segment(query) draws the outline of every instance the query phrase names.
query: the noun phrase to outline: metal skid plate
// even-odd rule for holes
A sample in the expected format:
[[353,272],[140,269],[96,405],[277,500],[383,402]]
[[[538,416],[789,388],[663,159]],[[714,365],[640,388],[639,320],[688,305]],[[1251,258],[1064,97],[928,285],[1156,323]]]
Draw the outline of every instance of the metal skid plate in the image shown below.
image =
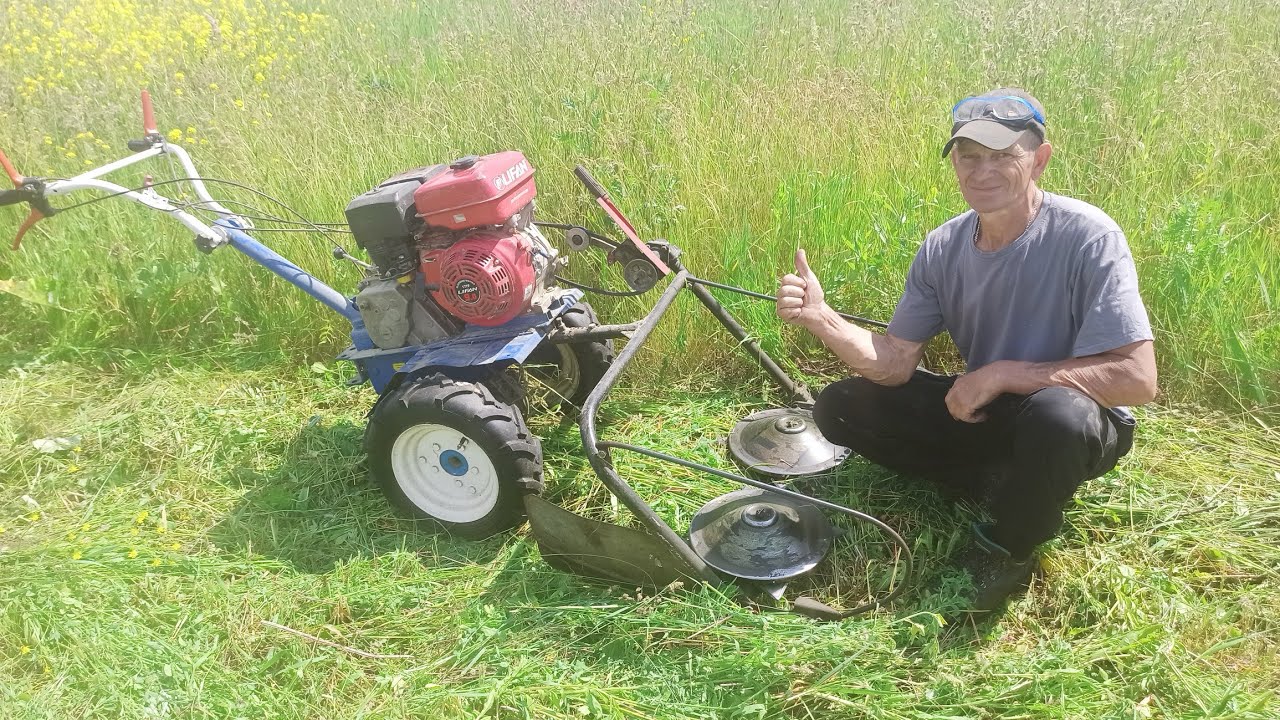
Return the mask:
[[656,536],[642,531],[582,517],[535,495],[526,495],[525,505],[532,531],[544,560],[554,567],[572,573],[611,582],[620,582],[635,587],[662,589],[677,580],[699,582],[697,571],[688,566],[667,542]]
[[582,297],[581,291],[571,290],[563,293],[546,313],[532,314],[518,317],[503,325],[494,327],[468,326],[461,334],[434,341],[423,346],[416,355],[405,364],[403,371],[410,373],[425,367],[441,366],[448,367],[467,367],[491,364],[508,360],[523,362],[541,342],[550,328],[551,322]]
[[747,488],[715,498],[701,508],[692,520],[689,535],[690,546],[708,565],[724,573],[742,579],[775,582],[799,576],[814,568],[826,556],[836,531],[817,506],[756,488]]
[[746,469],[775,477],[791,477],[817,473],[836,467],[848,457],[851,451],[845,447],[832,444],[823,437],[808,410],[793,408],[774,408],[752,414],[737,423],[729,435],[728,444],[733,459]]

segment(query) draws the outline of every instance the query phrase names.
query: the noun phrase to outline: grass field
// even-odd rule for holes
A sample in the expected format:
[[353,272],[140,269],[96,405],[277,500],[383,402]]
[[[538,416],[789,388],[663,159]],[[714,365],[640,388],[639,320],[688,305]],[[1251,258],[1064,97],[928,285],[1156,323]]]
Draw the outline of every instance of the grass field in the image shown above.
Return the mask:
[[[1043,578],[1000,619],[944,626],[946,553],[962,541],[971,512],[858,460],[813,490],[883,517],[909,537],[919,558],[914,592],[887,610],[835,626],[743,607],[714,589],[684,587],[645,598],[631,588],[597,587],[547,568],[524,531],[475,544],[435,535],[396,517],[366,479],[359,439],[372,392],[347,390],[332,356],[347,340],[338,319],[230,251],[203,257],[174,222],[107,202],[48,220],[19,250],[0,257],[0,717],[487,717],[1276,718],[1280,632],[1280,440],[1279,187],[1280,5],[1251,2],[1072,0],[1049,7],[1010,2],[362,2],[259,0],[0,0],[0,145],[26,174],[66,177],[124,154],[124,139],[138,135],[137,87],[154,92],[163,132],[190,147],[203,174],[260,187],[317,221],[338,221],[347,199],[403,168],[515,147],[538,167],[540,216],[608,229],[569,171],[579,161],[594,170],[644,234],[680,243],[694,273],[768,292],[800,245],[844,309],[887,319],[923,233],[964,207],[938,151],[955,98],[1003,83],[1027,86],[1047,105],[1055,156],[1044,186],[1101,205],[1127,230],[1156,332],[1163,396],[1142,414],[1137,450],[1114,472],[1085,486],[1043,562]],[[604,419],[609,434],[724,464],[718,441],[738,417],[770,400],[764,383],[690,304],[662,330]],[[608,517],[619,513],[582,460],[575,426],[543,413],[530,420],[545,442],[550,496],[571,507]],[[631,458],[620,467],[674,528],[729,486]],[[773,321],[769,306],[733,304],[770,348],[816,379],[836,373],[829,355]],[[262,237],[336,287],[352,288],[356,270],[330,259],[331,238],[286,233]],[[643,301],[598,302],[608,320],[637,315]],[[280,624],[380,658],[311,642],[265,622]],[[955,357],[939,342],[929,361],[954,369]],[[234,188],[217,188],[228,200],[265,203]],[[0,235],[23,216],[0,209]]]

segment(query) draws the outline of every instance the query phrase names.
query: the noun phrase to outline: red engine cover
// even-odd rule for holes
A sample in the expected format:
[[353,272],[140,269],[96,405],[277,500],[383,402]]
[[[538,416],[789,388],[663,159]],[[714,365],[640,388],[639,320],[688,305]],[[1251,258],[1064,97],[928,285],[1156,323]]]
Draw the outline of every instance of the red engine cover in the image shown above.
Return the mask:
[[451,314],[467,323],[483,326],[495,326],[503,324],[527,310],[534,290],[535,272],[531,262],[530,241],[525,235],[498,230],[482,230],[468,235],[447,248],[425,251],[421,259],[425,283],[439,287],[432,292],[435,300]]
[[523,154],[517,151],[507,151],[478,157],[468,156],[452,163],[449,170],[434,177],[422,184],[414,193],[415,209],[428,225],[456,230],[502,224],[535,197],[536,189],[533,180],[534,170]]

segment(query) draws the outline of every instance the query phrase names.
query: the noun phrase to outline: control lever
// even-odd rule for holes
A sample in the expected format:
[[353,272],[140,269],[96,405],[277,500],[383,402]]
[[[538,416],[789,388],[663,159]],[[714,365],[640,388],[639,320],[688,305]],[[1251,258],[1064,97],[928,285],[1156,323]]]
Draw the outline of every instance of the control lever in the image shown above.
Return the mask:
[[[619,228],[630,242],[630,247],[652,265],[660,277],[670,274],[671,270],[645,243],[640,240],[635,230],[628,220],[612,202],[606,190],[591,174],[584,166],[578,164],[574,170],[575,175],[594,197],[602,209]],[[625,261],[625,254],[619,255],[618,253],[622,246],[609,253],[609,261]]]
[[349,261],[367,271],[371,271],[377,269],[372,265],[360,260],[353,256],[340,246],[334,246],[332,253],[334,259],[340,261],[344,260]]

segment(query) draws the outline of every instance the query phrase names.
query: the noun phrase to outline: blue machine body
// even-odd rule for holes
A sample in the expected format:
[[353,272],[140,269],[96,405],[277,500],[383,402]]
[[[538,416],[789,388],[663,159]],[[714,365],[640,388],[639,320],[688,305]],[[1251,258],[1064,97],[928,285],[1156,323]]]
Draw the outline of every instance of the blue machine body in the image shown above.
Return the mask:
[[435,368],[465,368],[512,362],[523,363],[545,337],[554,321],[584,296],[580,290],[567,290],[558,295],[546,312],[519,316],[498,327],[467,326],[462,333],[418,345],[392,349],[378,348],[371,339],[353,299],[344,295],[253,238],[232,221],[223,219],[214,223],[227,232],[229,244],[256,262],[317,300],[350,322],[352,344],[336,357],[355,364],[362,374],[380,394],[399,375],[413,376]]
[[422,345],[393,349],[360,349],[354,344],[338,355],[338,359],[351,361],[359,367],[380,394],[398,373],[413,376],[435,368],[459,368],[483,366],[509,362],[523,363],[545,337],[553,321],[581,299],[582,291],[569,290],[558,296],[546,312],[519,316],[498,327],[467,326],[461,334],[438,339]]

